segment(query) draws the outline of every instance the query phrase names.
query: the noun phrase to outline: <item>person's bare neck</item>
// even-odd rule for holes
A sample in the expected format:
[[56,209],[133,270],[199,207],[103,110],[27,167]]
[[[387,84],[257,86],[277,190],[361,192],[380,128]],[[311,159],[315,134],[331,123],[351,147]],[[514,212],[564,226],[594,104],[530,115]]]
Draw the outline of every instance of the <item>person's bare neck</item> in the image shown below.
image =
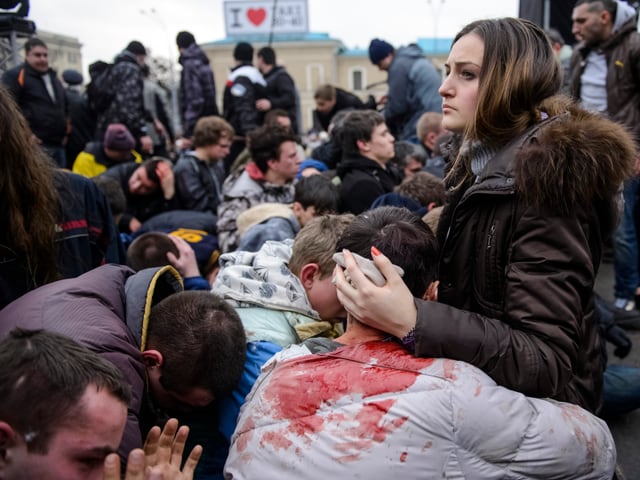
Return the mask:
[[264,178],[266,182],[276,185],[284,185],[288,183],[286,179],[279,175],[277,173],[270,169],[268,169],[264,174]]
[[209,158],[207,154],[206,149],[203,147],[196,147],[194,150],[194,155],[200,160],[204,161],[208,163],[213,163],[215,160]]
[[367,326],[349,315],[347,319],[347,327],[345,333],[341,336],[335,339],[336,342],[346,345],[355,345],[373,341],[385,339],[388,335],[380,330]]

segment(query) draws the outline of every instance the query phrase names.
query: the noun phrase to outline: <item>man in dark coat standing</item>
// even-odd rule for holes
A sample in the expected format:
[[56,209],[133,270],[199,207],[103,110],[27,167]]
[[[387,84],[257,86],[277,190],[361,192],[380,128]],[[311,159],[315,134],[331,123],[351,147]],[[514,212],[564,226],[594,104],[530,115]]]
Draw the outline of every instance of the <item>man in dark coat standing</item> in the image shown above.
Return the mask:
[[179,93],[180,97],[183,141],[191,139],[196,122],[201,117],[220,114],[216,102],[216,93],[214,76],[208,58],[201,48],[197,45],[193,34],[187,31],[180,31],[175,39],[180,53],[179,62],[182,66],[181,80]]
[[63,87],[54,70],[49,67],[48,54],[48,48],[42,40],[34,37],[25,42],[25,60],[24,64],[7,71],[2,78],[2,82],[12,94],[28,122],[32,132],[34,141],[41,145],[44,151],[62,168],[68,167],[65,150],[65,146],[68,130],[68,114],[67,99]]
[[291,121],[291,126],[295,133],[298,134],[298,95],[293,79],[285,69],[281,66],[276,66],[276,55],[274,49],[268,46],[260,49],[257,54],[257,66],[266,81],[266,98],[257,100],[256,107],[259,111],[265,113],[274,109],[283,109],[287,112]]
[[109,73],[108,82],[111,96],[111,100],[107,108],[98,115],[95,139],[100,140],[104,138],[108,125],[115,123],[123,123],[136,139],[136,150],[142,153],[153,153],[153,142],[147,131],[147,123],[148,115],[144,107],[144,81],[142,69],[146,56],[146,50],[142,43],[134,40],[130,42],[124,50],[115,58],[115,62]]
[[266,96],[266,83],[259,70],[252,65],[254,51],[252,45],[246,42],[238,42],[234,48],[233,55],[235,66],[230,73],[225,88],[223,102],[223,116],[233,128],[236,135],[232,143],[230,153],[224,161],[225,172],[228,173],[233,162],[246,146],[246,135],[260,125],[260,116],[256,106],[256,101]]

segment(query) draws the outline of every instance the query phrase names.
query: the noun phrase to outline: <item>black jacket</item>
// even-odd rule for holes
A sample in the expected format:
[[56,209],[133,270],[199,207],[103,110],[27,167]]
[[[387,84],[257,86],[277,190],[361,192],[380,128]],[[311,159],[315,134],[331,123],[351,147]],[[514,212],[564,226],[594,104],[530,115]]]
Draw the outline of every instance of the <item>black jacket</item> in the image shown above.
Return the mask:
[[50,68],[45,75],[50,76],[56,99],[52,100],[46,88],[42,75],[25,62],[24,64],[7,71],[1,79],[15,98],[33,133],[46,145],[62,145],[67,130],[67,114],[68,110],[66,94],[62,85],[58,79],[55,71]]
[[374,200],[379,196],[393,191],[396,182],[391,172],[373,160],[360,156],[346,156],[337,168],[337,175],[341,178],[340,193],[340,211],[358,214],[369,209]]
[[215,215],[222,196],[222,186],[224,182],[224,171],[222,162],[209,162],[198,159],[193,151],[188,151],[181,155],[174,168],[175,188],[181,208],[187,210],[194,210],[202,212],[210,212]]
[[257,100],[261,98],[266,98],[266,83],[258,70],[250,64],[243,64],[236,67],[232,70],[227,82],[224,92],[223,103],[223,116],[233,127],[237,136],[244,136],[249,132],[259,126],[260,119],[259,113],[255,105]]
[[[78,276],[105,263],[115,263],[124,264],[126,260],[125,252],[112,216],[108,202],[105,196],[91,180],[64,170],[57,169],[52,178],[59,194],[59,217],[56,229],[56,255],[59,278],[70,278]],[[42,284],[42,279],[38,278],[37,272],[31,271],[24,254],[13,249],[8,245],[0,245],[0,308],[31,290]]]
[[86,95],[81,93],[73,88],[67,88],[66,90],[71,128],[66,146],[67,161],[70,166],[78,155],[93,138],[95,130],[96,117],[88,107]]
[[264,75],[265,80],[267,84],[266,89],[266,97],[271,103],[271,109],[283,109],[288,113],[292,123],[292,128],[297,134],[298,130],[297,110],[296,101],[298,95],[296,89],[293,79],[283,67],[279,66],[275,66],[271,71]]

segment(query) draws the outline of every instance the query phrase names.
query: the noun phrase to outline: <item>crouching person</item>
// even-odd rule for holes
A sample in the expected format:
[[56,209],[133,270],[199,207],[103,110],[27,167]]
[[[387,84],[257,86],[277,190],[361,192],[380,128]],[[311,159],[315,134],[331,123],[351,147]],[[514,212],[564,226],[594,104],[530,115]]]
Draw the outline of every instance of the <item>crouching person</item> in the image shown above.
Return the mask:
[[0,339],[6,338],[13,328],[43,329],[70,337],[120,368],[131,390],[126,427],[118,451],[124,460],[132,449],[143,446],[142,438],[154,424],[163,424],[172,413],[180,414],[194,408],[206,406],[230,393],[236,386],[242,374],[246,347],[246,339],[242,325],[234,309],[220,298],[208,292],[182,292],[181,278],[172,267],[146,269],[136,273],[124,266],[104,265],[76,278],[54,282],[32,291],[13,302],[0,312]]
[[[337,339],[315,338],[278,353],[264,368],[241,411],[225,468],[225,479],[317,479],[353,477],[353,472],[366,479],[411,478],[504,478],[611,479],[616,457],[613,439],[605,423],[579,406],[546,399],[532,398],[497,385],[486,373],[468,363],[442,358],[418,358],[407,352],[402,344],[383,332],[367,326],[349,313],[345,334]],[[384,207],[362,213],[345,230],[336,246],[337,252],[349,251],[370,259],[381,253],[404,271],[402,279],[414,296],[434,300],[437,257],[436,241],[428,226],[406,209]],[[372,279],[378,271],[373,261],[361,269]],[[363,274],[349,278],[352,289],[365,282]]]

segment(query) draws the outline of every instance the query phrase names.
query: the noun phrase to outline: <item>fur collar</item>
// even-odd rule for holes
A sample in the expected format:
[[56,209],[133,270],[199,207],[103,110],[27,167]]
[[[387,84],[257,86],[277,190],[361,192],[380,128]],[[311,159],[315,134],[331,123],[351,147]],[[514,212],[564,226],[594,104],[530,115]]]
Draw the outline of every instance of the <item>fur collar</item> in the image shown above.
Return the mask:
[[556,116],[541,124],[540,128],[520,148],[514,165],[516,189],[531,203],[568,214],[577,206],[596,201],[609,201],[615,196],[623,181],[633,175],[636,155],[636,150],[633,139],[624,127],[597,114],[588,112],[574,105],[569,105],[565,113]]
[[[478,177],[475,188],[485,186],[493,189],[506,188],[515,189],[526,202],[559,213],[569,213],[578,206],[597,201],[611,201],[624,180],[633,176],[636,154],[636,150],[633,139],[623,126],[582,109],[564,97],[554,97],[546,101],[543,110],[549,112],[549,118],[538,123],[502,149],[487,164]],[[447,179],[447,186],[459,185],[470,172],[468,166],[462,161],[454,165],[451,174]],[[455,159],[460,144],[453,141],[450,156]]]

